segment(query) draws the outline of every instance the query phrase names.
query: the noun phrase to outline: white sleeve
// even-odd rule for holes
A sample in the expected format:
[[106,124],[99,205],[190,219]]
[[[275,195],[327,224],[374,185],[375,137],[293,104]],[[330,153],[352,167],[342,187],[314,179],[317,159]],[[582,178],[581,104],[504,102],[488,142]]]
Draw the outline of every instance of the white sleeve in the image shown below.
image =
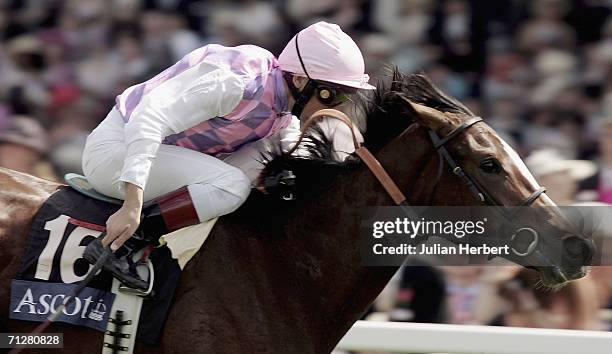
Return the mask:
[[[337,161],[343,161],[351,154],[355,152],[355,148],[350,128],[344,123],[337,119],[326,117],[317,123],[323,133],[333,143],[333,158]],[[283,152],[289,151],[295,144],[298,140],[301,134],[299,119],[294,116],[288,127],[280,131],[278,136],[280,141],[280,145]],[[294,155],[306,157],[310,154],[304,144],[296,149]],[[352,128],[358,143],[363,143],[364,138],[354,123]]]
[[242,170],[250,179],[254,183],[257,179],[265,166],[263,162],[264,158],[273,158],[274,154],[278,152],[278,145],[284,153],[289,151],[297,141],[300,135],[300,120],[293,116],[289,126],[280,130],[272,135],[260,140],[254,142],[242,147],[237,151],[230,154],[221,160]]
[[131,116],[129,121],[125,126],[125,139],[127,147],[126,156],[119,180],[119,189],[123,187],[123,182],[130,182],[144,189],[147,181],[152,163],[160,144],[166,136],[184,131],[202,122],[214,117],[227,115],[238,105],[243,95],[244,83],[240,77],[228,70],[209,63],[204,62],[191,68],[171,79],[161,84],[145,95]]
[[301,134],[300,125],[301,125],[300,121],[296,116],[292,116],[290,124],[285,128],[279,131],[277,136],[279,140],[280,146],[283,153],[288,152],[295,144],[298,140]]
[[[353,134],[359,144],[363,143],[364,139],[362,135],[355,125],[353,123],[351,128],[341,121],[333,118],[326,118],[318,123],[326,137],[327,137],[332,141],[333,151],[333,158],[337,161],[343,161],[351,154],[355,152],[355,145],[353,139]],[[350,132],[352,127],[353,133]]]

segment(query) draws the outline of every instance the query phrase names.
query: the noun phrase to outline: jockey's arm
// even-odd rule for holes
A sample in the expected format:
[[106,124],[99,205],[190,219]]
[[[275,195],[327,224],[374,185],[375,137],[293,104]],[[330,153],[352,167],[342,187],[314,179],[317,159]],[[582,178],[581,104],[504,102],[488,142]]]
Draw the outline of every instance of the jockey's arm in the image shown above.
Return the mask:
[[143,189],[136,185],[128,182],[124,183],[125,199],[123,205],[120,209],[107,220],[106,227],[106,234],[102,241],[103,246],[111,245],[111,250],[116,251],[128,239],[129,239],[136,230],[140,222],[140,216],[143,203]]
[[244,84],[241,78],[227,69],[208,63],[204,62],[172,78],[145,94],[125,126],[125,137],[127,152],[123,167],[119,178],[120,182],[129,182],[144,190],[151,166],[160,144],[166,136],[182,132],[203,122],[214,117],[227,115],[236,107],[242,98],[244,88]]

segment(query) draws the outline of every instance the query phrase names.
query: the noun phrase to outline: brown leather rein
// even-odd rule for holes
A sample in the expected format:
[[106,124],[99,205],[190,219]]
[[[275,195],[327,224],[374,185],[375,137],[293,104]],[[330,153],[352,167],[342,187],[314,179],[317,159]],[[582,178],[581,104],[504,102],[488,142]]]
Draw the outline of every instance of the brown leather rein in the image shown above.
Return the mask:
[[356,153],[371,171],[392,199],[396,205],[402,205],[407,199],[379,162],[371,153],[368,149],[360,144],[355,134],[352,122],[346,114],[340,111],[333,109],[321,109],[310,116],[301,128],[302,133],[293,148],[289,150],[289,154],[293,153],[299,146],[302,141],[305,134],[311,127],[325,117],[330,117],[339,120],[348,126],[351,132],[352,138]]

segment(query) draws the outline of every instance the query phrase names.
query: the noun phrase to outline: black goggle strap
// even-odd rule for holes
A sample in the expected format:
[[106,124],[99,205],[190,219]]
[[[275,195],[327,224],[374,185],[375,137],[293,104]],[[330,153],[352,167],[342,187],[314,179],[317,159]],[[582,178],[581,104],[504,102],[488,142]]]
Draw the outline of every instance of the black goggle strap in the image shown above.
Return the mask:
[[300,52],[298,43],[298,39],[299,33],[295,37],[295,41],[296,51],[302,68],[304,72],[308,79],[308,81],[304,88],[300,91],[296,93],[297,89],[292,91],[295,101],[292,110],[292,115],[293,115],[299,118],[305,106],[310,99],[314,93],[317,86],[317,83],[313,80],[312,80],[307,71]]

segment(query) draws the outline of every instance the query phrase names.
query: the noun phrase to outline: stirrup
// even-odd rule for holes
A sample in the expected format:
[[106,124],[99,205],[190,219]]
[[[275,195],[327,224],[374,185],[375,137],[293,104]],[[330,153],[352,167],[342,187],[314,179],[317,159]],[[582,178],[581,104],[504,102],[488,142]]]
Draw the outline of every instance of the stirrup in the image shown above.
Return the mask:
[[153,293],[154,277],[154,270],[153,265],[150,259],[146,259],[146,263],[149,273],[148,286],[147,290],[143,290],[129,287],[121,283],[118,288],[120,292],[124,293],[138,296],[143,297],[149,297]]
[[[150,293],[150,289],[152,288],[152,282],[143,280],[136,267],[137,263],[133,261],[133,255],[130,250],[125,250],[129,253],[125,255],[117,257],[113,255],[105,262],[102,268],[107,271],[113,274],[113,277],[119,280],[123,285],[126,282],[139,283],[138,288],[126,287],[131,289],[138,290],[145,293]],[[82,257],[91,264],[94,264],[99,258],[103,248],[100,237],[87,244]],[[124,258],[123,262],[127,262],[127,269],[122,270],[121,262],[121,258]],[[152,264],[149,264],[149,278],[152,279],[151,273],[153,269]]]

